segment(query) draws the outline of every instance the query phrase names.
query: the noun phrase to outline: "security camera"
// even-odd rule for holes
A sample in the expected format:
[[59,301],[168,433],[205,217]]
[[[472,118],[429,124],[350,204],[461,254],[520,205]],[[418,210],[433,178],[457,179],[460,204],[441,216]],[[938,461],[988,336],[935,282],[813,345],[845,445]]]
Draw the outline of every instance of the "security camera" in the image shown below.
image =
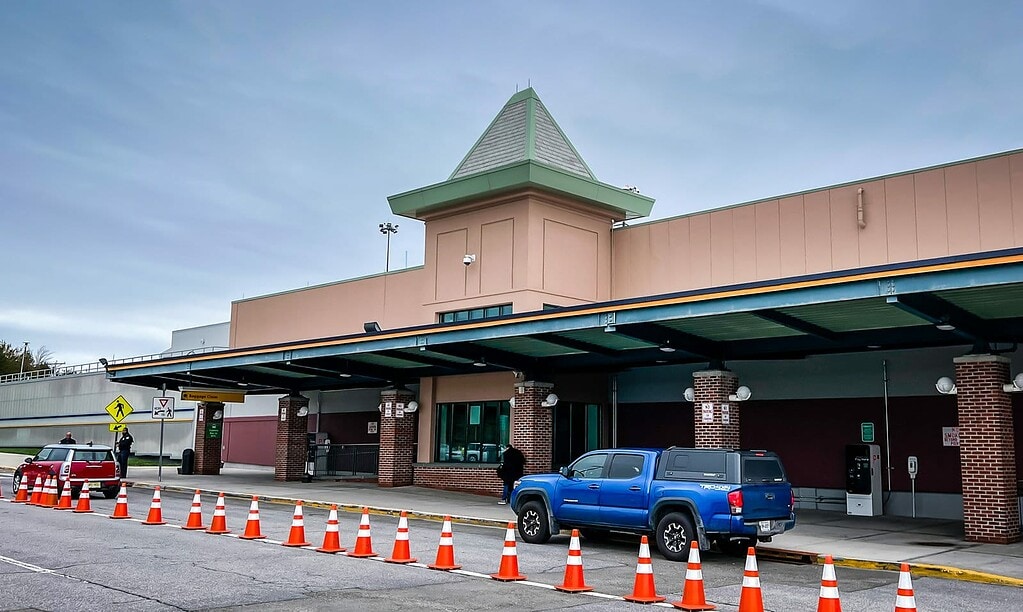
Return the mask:
[[465,266],[468,266],[476,261],[476,254],[465,254],[462,261]]

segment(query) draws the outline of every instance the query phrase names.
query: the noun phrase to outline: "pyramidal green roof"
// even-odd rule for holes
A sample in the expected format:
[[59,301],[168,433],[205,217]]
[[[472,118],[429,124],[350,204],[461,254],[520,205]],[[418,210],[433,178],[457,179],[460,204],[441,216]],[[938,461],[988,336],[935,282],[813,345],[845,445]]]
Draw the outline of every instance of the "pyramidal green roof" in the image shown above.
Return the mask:
[[390,208],[394,214],[417,219],[422,219],[453,206],[523,189],[536,189],[573,198],[609,212],[615,218],[630,219],[649,215],[654,199],[640,194],[633,188],[621,188],[599,182],[554,120],[531,87],[512,96],[446,181],[388,197]]
[[528,88],[515,94],[505,105],[448,179],[454,179],[494,169],[511,163],[529,160],[594,180],[595,176],[549,113],[533,89]]

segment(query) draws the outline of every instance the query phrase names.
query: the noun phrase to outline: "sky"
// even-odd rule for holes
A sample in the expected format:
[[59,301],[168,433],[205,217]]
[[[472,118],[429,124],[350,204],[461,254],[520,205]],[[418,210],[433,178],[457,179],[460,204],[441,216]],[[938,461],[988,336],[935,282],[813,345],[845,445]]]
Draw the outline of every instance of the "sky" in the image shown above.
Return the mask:
[[613,2],[550,1],[284,2],[219,0],[215,2],[10,2],[0,13],[0,341],[48,350],[52,360],[69,365],[157,353],[169,348],[173,330],[229,321],[231,301],[382,272],[386,245],[378,223],[399,224],[391,243],[391,269],[423,264],[423,224],[391,215],[386,197],[446,180],[511,95],[531,85],[599,180],[616,186],[633,185],[655,199],[652,220],[1023,147],[1023,2],[957,2],[681,1]]

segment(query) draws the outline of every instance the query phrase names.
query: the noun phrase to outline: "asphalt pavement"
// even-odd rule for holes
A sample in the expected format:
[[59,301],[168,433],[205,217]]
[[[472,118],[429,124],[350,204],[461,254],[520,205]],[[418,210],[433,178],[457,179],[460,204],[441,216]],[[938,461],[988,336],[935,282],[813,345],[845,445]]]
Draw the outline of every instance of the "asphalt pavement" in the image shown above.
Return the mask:
[[[914,575],[1023,587],[1023,543],[1004,545],[964,542],[962,521],[893,517],[856,517],[834,512],[797,509],[797,525],[795,529],[758,546],[758,556],[819,564],[826,555],[832,555],[836,565],[869,569],[897,570],[902,562],[909,563]],[[228,496],[247,499],[256,494],[263,502],[292,504],[301,499],[305,505],[324,507],[334,504],[342,511],[359,512],[365,507],[373,513],[394,515],[404,511],[418,518],[441,520],[448,514],[454,522],[503,527],[516,518],[509,506],[498,505],[495,497],[416,487],[379,487],[375,483],[347,480],[317,479],[310,483],[275,481],[272,468],[227,465],[217,476],[179,475],[174,467],[130,467],[127,482],[138,488],[155,488],[187,492],[199,490],[205,495],[223,493]],[[21,455],[0,453],[0,472],[13,472],[23,459]],[[9,495],[11,481],[3,479],[4,495]]]

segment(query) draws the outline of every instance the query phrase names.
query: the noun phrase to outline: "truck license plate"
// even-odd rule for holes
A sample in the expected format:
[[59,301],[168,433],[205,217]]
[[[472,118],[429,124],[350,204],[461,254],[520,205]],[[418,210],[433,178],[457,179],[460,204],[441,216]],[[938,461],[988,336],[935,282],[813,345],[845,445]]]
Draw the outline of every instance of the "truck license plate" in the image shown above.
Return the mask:
[[773,521],[769,520],[763,520],[759,522],[759,530],[763,533],[769,533],[773,528]]

